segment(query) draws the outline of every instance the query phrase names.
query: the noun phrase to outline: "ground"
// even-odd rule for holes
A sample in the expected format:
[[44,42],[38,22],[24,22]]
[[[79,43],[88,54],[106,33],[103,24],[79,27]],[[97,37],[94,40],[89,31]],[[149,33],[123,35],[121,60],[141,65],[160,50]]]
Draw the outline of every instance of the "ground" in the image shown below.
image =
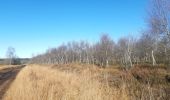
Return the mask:
[[116,99],[123,100],[146,100],[150,99],[155,100],[169,100],[170,96],[170,83],[167,77],[169,73],[166,67],[162,66],[152,67],[147,65],[141,66],[136,66],[129,70],[125,70],[118,66],[111,66],[108,68],[101,68],[97,66],[93,65],[83,64],[76,64],[54,65],[39,65],[35,65],[19,66],[6,66],[0,67],[0,99],[7,100],[54,100],[58,99],[63,100],[61,99],[68,100],[118,100]]
[[12,82],[15,78],[17,74],[24,66],[23,65],[21,66],[13,66],[9,65],[11,66],[7,65],[3,65],[3,67],[1,64],[0,69],[0,100],[2,100],[2,98],[6,91],[9,87]]

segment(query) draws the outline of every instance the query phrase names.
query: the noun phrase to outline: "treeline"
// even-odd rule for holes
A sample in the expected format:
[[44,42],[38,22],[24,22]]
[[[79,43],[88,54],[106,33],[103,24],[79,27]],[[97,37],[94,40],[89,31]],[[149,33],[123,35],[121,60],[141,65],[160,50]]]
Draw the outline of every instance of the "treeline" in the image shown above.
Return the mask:
[[85,41],[75,42],[69,42],[68,44],[59,46],[58,48],[54,48],[50,49],[44,54],[43,54],[33,57],[31,62],[33,63],[54,64],[64,64],[76,62],[79,63],[94,64],[102,66],[107,66],[115,64],[120,64],[124,66],[129,67],[133,66],[133,64],[139,64],[143,63],[154,64],[169,64],[170,60],[170,47],[165,45],[163,41],[163,40],[158,43],[156,48],[155,45],[155,41],[152,37],[147,34],[143,34],[141,38],[137,40],[132,38],[122,38],[116,43],[107,35],[103,35],[98,43],[92,45]]
[[105,67],[115,64],[119,64],[127,68],[131,67],[135,64],[141,64],[146,63],[151,64],[154,66],[158,64],[167,64],[167,66],[170,62],[170,8],[170,4],[169,0],[150,0],[152,1],[149,8],[149,12],[147,22],[148,22],[148,26],[141,34],[140,38],[136,39],[132,37],[128,37],[122,38],[115,42],[106,34],[103,35],[97,43],[93,44],[91,44],[86,41],[74,42],[70,42],[66,44],[64,44],[56,48],[49,49],[45,54],[41,54],[36,56],[32,58],[31,63],[55,64],[64,64],[76,62],[81,63],[94,64],[99,65]]
[[0,60],[0,64],[5,64],[12,65],[16,65],[25,64],[29,62],[30,58],[20,58],[16,55],[16,51],[15,48],[11,47],[8,47],[7,51],[6,52],[6,58],[1,58]]

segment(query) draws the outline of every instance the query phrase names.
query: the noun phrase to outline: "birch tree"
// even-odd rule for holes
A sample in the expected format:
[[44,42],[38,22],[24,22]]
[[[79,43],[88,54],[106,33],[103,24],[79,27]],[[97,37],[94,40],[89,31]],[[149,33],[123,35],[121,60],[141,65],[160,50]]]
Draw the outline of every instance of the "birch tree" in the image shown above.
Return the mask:
[[11,65],[14,64],[14,61],[16,57],[15,50],[16,49],[12,47],[8,47],[6,54],[6,56],[9,62],[7,62]]
[[163,47],[164,47],[165,55],[166,58],[167,52],[166,53],[169,44],[170,42],[170,6],[169,8],[170,1],[168,0],[151,0],[150,6],[149,9],[149,19],[148,17],[149,28],[150,32],[155,39],[155,44],[154,42],[155,48],[156,49],[153,49],[151,53],[152,57],[153,65],[157,65],[156,64],[155,56],[154,56],[158,50],[158,45],[160,41],[164,40],[164,44],[165,43]]

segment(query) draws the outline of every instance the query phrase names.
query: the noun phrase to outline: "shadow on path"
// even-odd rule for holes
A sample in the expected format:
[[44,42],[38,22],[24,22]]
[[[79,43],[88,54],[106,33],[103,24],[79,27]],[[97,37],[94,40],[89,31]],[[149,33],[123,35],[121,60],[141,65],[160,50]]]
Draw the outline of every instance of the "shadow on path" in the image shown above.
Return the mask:
[[8,68],[1,70],[0,71],[0,100],[2,100],[3,97],[6,91],[6,89],[7,91],[10,85],[16,77],[17,75],[23,67],[27,66],[25,65],[19,65],[18,67],[12,68]]

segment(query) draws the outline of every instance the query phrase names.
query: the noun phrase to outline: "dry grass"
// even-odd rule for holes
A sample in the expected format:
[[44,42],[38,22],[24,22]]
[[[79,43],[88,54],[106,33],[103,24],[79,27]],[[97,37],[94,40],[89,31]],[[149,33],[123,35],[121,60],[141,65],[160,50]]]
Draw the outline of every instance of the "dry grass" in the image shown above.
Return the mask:
[[14,68],[19,66],[17,65],[0,65],[0,70],[2,70],[8,68]]
[[11,67],[11,66],[4,65],[0,65],[0,70]]
[[[84,72],[78,74],[76,73],[70,73],[52,69],[47,67],[37,66],[33,65],[35,66],[29,66],[23,69],[19,74],[16,79],[13,83],[10,88],[7,92],[4,98],[4,100],[76,100],[107,100],[111,99],[110,100],[118,98],[116,92],[111,89],[108,87],[102,84],[98,81],[98,80],[91,78],[95,76],[95,74],[91,75],[93,74],[91,73],[86,70],[84,70]],[[125,94],[121,94],[119,98],[123,100],[127,99]]]
[[[132,75],[125,73],[127,75],[121,74],[122,72],[117,69],[101,69],[94,66],[90,68],[90,66],[76,65],[72,64],[74,65],[62,65],[50,66],[30,65],[24,68],[18,75],[15,80],[12,84],[9,89],[6,93],[4,97],[4,100],[137,100],[160,100],[162,99],[164,95],[164,90],[163,92],[160,88],[155,93],[154,88],[153,88],[148,84],[141,84],[133,78],[132,79]],[[115,78],[115,73],[119,74]],[[123,75],[127,77],[125,78],[120,76],[124,76]],[[118,81],[113,79],[115,79],[118,78]],[[126,78],[128,77],[130,77],[130,79]]]

